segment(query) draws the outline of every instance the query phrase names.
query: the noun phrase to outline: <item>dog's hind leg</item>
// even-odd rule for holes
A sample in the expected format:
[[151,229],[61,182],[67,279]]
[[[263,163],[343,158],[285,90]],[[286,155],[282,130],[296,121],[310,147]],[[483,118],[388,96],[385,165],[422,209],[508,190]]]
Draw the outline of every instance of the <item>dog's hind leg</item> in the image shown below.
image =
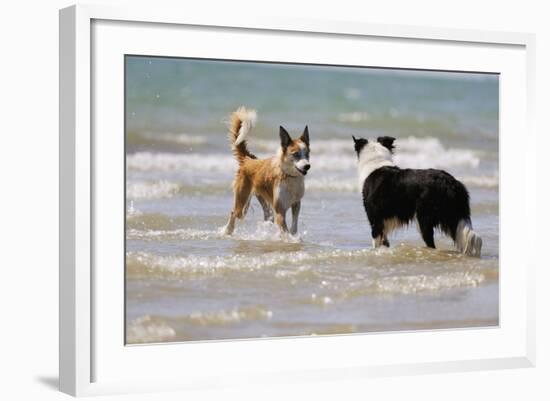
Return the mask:
[[250,207],[250,199],[251,201],[250,196],[247,202],[243,208],[242,214],[242,218],[243,218],[247,215],[249,207]]
[[371,223],[371,234],[372,238],[373,248],[377,248],[383,245],[385,245],[384,242],[384,226],[383,222],[377,222],[375,223]]
[[482,238],[473,230],[470,219],[467,219],[461,219],[456,227],[456,233],[454,237],[456,247],[458,251],[467,255],[481,257]]
[[296,202],[292,207],[292,223],[290,232],[294,235],[297,233],[298,223],[298,218],[301,206],[301,202]]
[[226,235],[230,235],[233,233],[235,226],[235,217],[233,210],[230,215],[229,219],[225,227],[224,234]]
[[234,232],[236,218],[242,219],[246,211],[247,205],[248,205],[252,187],[248,180],[237,177],[233,184],[234,192],[234,205],[227,224],[225,230],[225,235],[230,235]]
[[421,215],[417,215],[418,222],[420,231],[423,239],[427,247],[435,248],[434,235],[434,227],[431,221],[427,218]]
[[263,210],[264,217],[264,221],[269,221],[273,222],[273,215],[272,210],[270,206],[264,199],[260,194],[256,196]]

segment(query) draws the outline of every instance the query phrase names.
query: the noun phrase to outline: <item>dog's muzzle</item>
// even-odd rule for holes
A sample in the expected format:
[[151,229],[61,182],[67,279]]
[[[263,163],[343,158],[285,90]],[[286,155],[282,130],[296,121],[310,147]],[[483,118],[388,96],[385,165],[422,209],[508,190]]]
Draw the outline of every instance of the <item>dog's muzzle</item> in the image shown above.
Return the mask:
[[295,167],[301,174],[305,176],[310,168],[310,164],[307,164],[300,168],[295,165]]

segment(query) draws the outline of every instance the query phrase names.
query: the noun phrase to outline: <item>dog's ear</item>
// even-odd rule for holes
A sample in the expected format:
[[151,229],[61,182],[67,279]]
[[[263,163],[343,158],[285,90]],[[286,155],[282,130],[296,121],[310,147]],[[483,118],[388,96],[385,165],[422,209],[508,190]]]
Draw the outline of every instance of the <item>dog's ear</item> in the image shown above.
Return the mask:
[[387,136],[382,136],[384,137],[379,137],[378,136],[377,141],[385,147],[392,153],[393,153],[393,149],[395,148],[393,144],[395,140],[395,138]]
[[292,140],[292,139],[287,131],[281,126],[280,127],[280,132],[279,132],[281,143],[282,148],[285,149],[291,144]]
[[302,140],[308,147],[309,145],[309,133],[308,126],[306,125],[302,135],[301,134],[300,140]]
[[363,148],[368,142],[369,141],[363,138],[354,138],[356,137],[352,135],[352,137],[354,141],[354,148],[358,156],[359,156],[359,154]]

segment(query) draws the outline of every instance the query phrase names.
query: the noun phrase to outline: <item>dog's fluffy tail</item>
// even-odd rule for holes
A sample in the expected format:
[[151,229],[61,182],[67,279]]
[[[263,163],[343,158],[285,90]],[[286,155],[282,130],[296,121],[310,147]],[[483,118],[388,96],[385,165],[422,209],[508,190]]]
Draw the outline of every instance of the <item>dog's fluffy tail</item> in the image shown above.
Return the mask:
[[256,121],[256,111],[252,109],[247,109],[243,105],[231,114],[229,124],[229,137],[232,147],[233,153],[240,166],[247,157],[255,159],[256,157],[247,150],[247,137],[254,126]]
[[482,239],[472,228],[471,220],[467,219],[468,220],[460,220],[457,226],[455,240],[455,244],[458,251],[464,254],[471,256],[480,257],[481,255]]

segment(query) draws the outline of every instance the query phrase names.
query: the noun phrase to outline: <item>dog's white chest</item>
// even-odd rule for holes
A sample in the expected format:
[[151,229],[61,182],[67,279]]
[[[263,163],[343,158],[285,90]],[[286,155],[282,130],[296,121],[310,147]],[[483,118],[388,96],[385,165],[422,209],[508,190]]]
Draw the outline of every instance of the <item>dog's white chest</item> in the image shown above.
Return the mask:
[[276,203],[284,209],[287,209],[293,205],[301,200],[304,194],[304,179],[301,177],[295,177],[297,178],[292,178],[282,181],[276,190]]

